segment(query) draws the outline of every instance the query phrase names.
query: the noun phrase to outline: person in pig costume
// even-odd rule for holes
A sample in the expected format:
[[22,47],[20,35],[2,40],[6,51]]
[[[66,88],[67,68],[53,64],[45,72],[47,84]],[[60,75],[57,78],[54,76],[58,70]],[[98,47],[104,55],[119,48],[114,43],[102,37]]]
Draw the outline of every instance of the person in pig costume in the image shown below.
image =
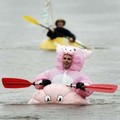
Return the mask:
[[[91,51],[83,50],[80,49],[75,47],[68,46],[64,46],[58,45],[56,51],[57,52],[56,67],[52,69],[46,71],[38,75],[33,82],[37,90],[33,95],[33,96],[28,103],[29,104],[39,104],[50,103],[69,104],[87,104],[90,102],[85,98],[89,96],[94,92],[90,90],[85,88],[84,85],[88,85],[92,84],[91,80],[80,72],[82,68],[86,58],[87,58],[91,55]],[[74,86],[76,87],[71,87]]]

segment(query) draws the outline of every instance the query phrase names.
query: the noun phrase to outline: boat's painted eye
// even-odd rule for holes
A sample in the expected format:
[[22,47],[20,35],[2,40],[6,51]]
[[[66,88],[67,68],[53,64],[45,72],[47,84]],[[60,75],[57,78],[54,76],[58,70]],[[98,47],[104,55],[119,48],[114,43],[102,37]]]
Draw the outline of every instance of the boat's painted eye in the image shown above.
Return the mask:
[[64,98],[63,95],[58,95],[57,100],[58,101],[63,101]]
[[45,102],[47,102],[51,101],[51,96],[50,95],[46,95],[45,98]]

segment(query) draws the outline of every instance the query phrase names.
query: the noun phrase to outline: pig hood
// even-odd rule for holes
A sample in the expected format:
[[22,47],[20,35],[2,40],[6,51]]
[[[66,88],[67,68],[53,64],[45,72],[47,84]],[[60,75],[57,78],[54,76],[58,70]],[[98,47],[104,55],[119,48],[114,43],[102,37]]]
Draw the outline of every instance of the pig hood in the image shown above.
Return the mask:
[[63,66],[62,62],[63,56],[64,54],[68,54],[73,56],[72,64],[70,68],[68,69],[70,70],[77,71],[81,71],[82,68],[86,58],[88,58],[92,53],[92,51],[89,51],[85,49],[81,49],[76,47],[70,46],[65,46],[57,45],[56,52],[57,52],[56,65],[57,68],[63,70],[64,69]]

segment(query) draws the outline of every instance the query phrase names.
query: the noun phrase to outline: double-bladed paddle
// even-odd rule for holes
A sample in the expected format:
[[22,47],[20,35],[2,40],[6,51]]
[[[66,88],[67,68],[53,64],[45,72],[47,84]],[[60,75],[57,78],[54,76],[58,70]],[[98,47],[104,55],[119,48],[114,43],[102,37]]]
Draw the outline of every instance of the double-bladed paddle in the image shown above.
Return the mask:
[[[2,82],[4,87],[7,88],[23,88],[28,87],[32,85],[36,85],[28,80],[23,79],[19,78],[2,78]],[[113,93],[117,90],[118,86],[113,84],[91,84],[93,85],[85,86],[85,88],[86,88],[93,91],[100,92],[109,93]],[[75,87],[74,85],[73,87]]]

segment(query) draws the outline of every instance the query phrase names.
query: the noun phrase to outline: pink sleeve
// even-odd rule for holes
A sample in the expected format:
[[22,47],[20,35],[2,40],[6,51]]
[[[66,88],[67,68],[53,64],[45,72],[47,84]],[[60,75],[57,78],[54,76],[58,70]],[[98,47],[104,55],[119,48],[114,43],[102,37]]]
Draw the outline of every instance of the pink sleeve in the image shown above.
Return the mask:
[[46,71],[36,76],[34,80],[32,81],[35,82],[39,82],[44,79],[49,79],[49,70]]
[[93,92],[93,91],[86,89],[85,91],[78,89],[76,89],[76,93],[80,95],[85,98],[86,97],[90,96]]
[[[89,85],[93,83],[92,82],[87,76],[81,76],[79,79],[74,82],[74,84],[79,83],[77,82],[81,82],[85,84],[85,85]],[[91,94],[94,92],[88,89],[85,90],[85,91],[78,89],[74,90],[83,97],[87,97],[91,95]]]
[[[49,71],[46,71],[42,73],[35,77],[36,78],[32,81],[36,83],[34,84],[40,84],[38,83],[42,82],[43,79],[49,79],[50,81],[49,76]],[[38,89],[43,89],[44,86],[42,85],[35,85],[35,88]]]

